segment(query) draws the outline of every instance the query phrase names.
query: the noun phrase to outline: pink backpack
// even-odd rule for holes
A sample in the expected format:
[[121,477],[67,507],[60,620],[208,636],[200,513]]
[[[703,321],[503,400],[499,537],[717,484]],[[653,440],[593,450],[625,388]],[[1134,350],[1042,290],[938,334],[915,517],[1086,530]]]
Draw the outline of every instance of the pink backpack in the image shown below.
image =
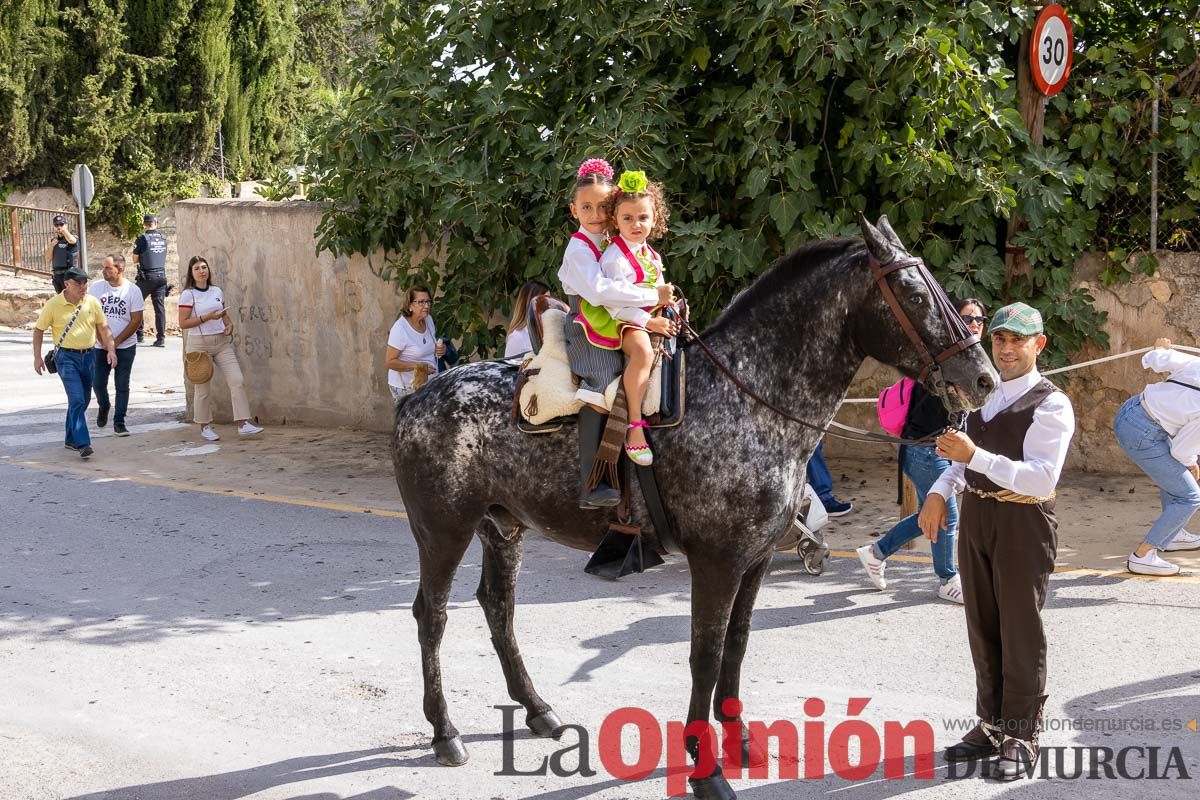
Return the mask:
[[883,429],[894,436],[901,436],[907,417],[912,397],[912,393],[915,382],[909,378],[902,378],[901,380],[883,390],[878,396],[877,411],[879,422]]

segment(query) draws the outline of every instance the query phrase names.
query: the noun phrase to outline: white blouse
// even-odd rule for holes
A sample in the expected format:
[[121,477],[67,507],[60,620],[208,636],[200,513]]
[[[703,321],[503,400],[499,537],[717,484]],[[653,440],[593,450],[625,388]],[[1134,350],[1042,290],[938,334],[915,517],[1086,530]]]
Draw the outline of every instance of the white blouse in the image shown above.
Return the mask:
[[[558,276],[566,294],[577,295],[595,306],[614,307],[631,307],[652,306],[658,303],[658,295],[656,290],[639,287],[626,280],[615,280],[604,275],[593,250],[583,242],[573,237],[568,242]],[[581,227],[580,232],[585,236],[600,250],[603,243],[603,236],[590,233]]]

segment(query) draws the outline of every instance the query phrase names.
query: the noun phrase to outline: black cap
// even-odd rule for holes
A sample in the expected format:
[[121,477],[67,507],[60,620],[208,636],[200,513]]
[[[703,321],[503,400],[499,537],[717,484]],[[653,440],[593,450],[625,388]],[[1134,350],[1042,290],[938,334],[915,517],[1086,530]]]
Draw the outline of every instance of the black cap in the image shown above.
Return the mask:
[[60,214],[53,216],[53,224],[57,226],[60,225],[64,225],[67,223],[67,219],[65,215]]
[[143,223],[148,224],[153,222],[157,222],[157,218],[155,214],[152,213],[148,213],[143,215]]
[[88,274],[82,267],[74,266],[65,271],[63,275],[63,280],[87,281],[90,279]]

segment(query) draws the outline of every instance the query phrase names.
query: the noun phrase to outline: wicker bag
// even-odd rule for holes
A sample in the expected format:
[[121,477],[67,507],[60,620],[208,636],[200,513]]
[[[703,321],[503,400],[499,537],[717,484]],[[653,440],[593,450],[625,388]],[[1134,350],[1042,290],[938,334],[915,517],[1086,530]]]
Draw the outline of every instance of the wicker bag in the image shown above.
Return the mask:
[[184,359],[185,378],[194,385],[200,385],[208,383],[212,377],[214,368],[212,359],[209,353],[201,351],[185,352]]

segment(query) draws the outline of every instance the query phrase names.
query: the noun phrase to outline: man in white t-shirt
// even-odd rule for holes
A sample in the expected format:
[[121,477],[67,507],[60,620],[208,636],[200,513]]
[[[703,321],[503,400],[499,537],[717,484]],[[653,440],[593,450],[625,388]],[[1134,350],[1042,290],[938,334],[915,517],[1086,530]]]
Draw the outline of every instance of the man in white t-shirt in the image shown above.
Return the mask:
[[[130,374],[136,354],[136,335],[142,324],[144,301],[141,291],[132,283],[124,278],[125,258],[120,254],[112,254],[103,259],[103,280],[92,283],[87,292],[99,300],[116,347],[117,362],[115,367],[116,399],[113,430],[116,436],[128,436],[128,431],[125,424],[129,395]],[[93,375],[93,390],[98,403],[97,425],[102,428],[106,426],[111,408],[108,390],[110,370],[106,351],[97,344],[94,349],[95,363]]]

